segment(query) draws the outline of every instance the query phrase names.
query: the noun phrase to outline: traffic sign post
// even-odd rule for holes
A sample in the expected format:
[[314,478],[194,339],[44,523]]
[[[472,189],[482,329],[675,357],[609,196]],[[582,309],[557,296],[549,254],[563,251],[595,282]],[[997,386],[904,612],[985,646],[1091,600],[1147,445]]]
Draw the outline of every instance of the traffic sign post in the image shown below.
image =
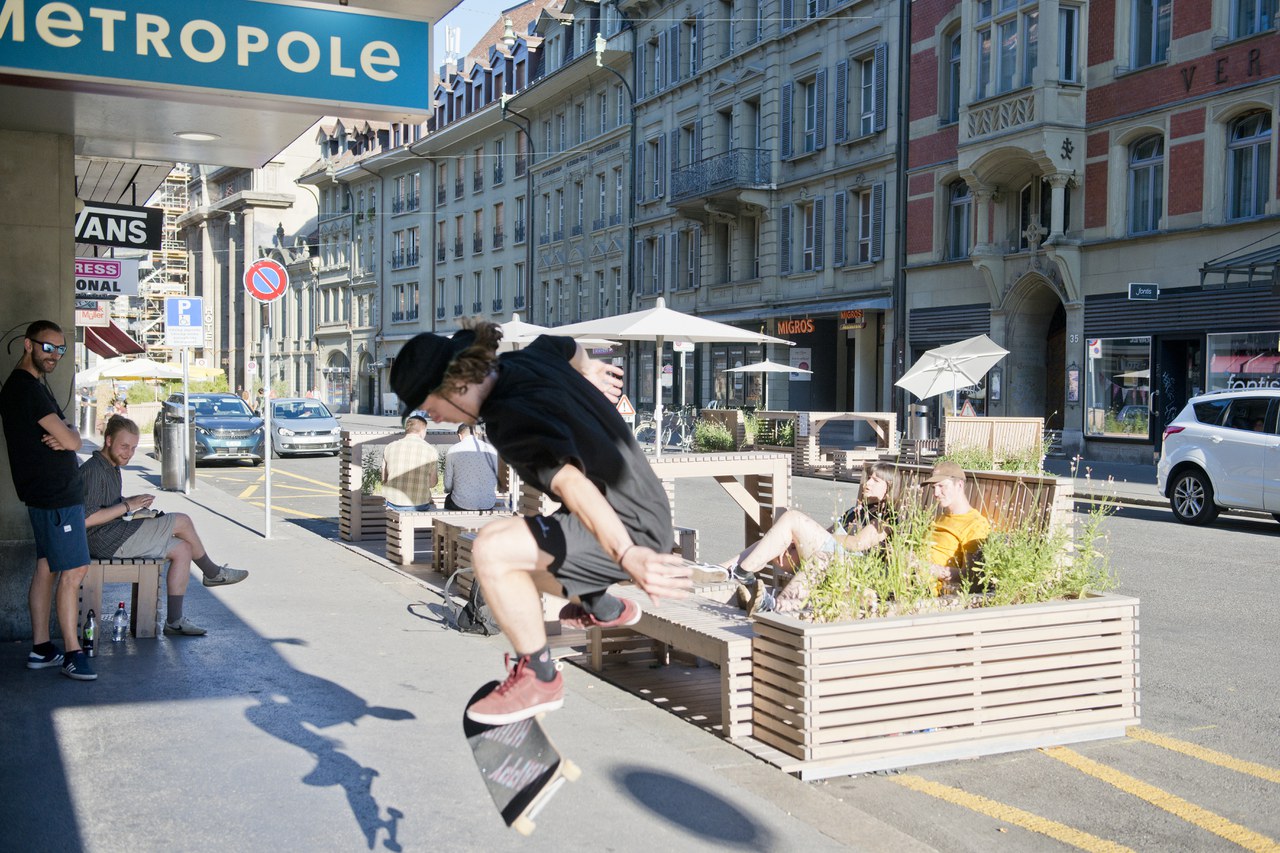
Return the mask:
[[[264,538],[271,538],[271,382],[272,373],[270,367],[270,323],[263,326],[262,337],[263,352],[261,380],[263,384],[263,409],[262,413],[264,434],[263,454],[264,458],[265,503],[264,516]],[[265,304],[278,300],[287,290],[289,282],[287,270],[278,262],[272,259],[264,258],[254,262],[245,270],[243,282],[248,296]]]
[[[181,350],[183,374],[183,405],[189,419],[189,363],[190,347],[204,346],[204,322],[203,297],[166,297],[165,302],[165,342],[167,346]],[[181,449],[183,458],[187,460],[183,488],[184,494],[189,494],[193,486],[195,473],[190,444],[191,432],[189,424],[182,431]]]

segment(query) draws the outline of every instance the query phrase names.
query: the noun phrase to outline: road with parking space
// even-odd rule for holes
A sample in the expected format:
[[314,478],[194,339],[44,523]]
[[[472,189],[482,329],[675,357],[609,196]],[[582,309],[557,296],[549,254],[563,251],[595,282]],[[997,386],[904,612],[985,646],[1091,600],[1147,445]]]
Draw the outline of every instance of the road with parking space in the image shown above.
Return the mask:
[[[1106,523],[1108,542],[1123,592],[1141,599],[1140,619],[1142,724],[1126,738],[907,769],[900,773],[841,778],[813,783],[833,798],[848,799],[942,851],[1027,850],[1280,850],[1280,724],[1276,570],[1280,524],[1260,518],[1225,517],[1204,529],[1177,524],[1167,509],[1126,507]],[[328,456],[273,460],[273,505],[276,518],[336,535],[337,460]],[[741,516],[715,484],[680,480],[676,498],[678,523],[700,529],[702,556],[723,560],[741,537]],[[202,464],[197,488],[220,488],[255,506],[262,506],[263,468]],[[830,517],[853,494],[851,485],[804,478],[795,480],[796,505],[817,517]]]

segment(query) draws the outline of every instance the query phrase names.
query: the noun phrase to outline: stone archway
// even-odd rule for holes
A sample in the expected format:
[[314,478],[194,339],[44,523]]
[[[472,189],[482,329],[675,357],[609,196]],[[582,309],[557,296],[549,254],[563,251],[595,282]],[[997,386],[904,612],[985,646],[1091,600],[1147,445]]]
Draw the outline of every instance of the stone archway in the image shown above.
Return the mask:
[[1066,311],[1054,287],[1038,274],[1026,276],[1014,287],[1008,300],[1005,347],[1010,353],[1005,362],[1005,412],[1008,416],[1045,418],[1047,428],[1062,429],[1065,398]]

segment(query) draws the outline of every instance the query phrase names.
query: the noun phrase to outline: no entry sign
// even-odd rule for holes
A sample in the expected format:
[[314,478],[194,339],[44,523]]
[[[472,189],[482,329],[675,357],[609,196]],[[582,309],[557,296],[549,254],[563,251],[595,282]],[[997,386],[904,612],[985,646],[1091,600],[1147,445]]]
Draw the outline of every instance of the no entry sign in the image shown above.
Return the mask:
[[247,292],[251,297],[261,302],[272,302],[284,294],[288,286],[288,273],[280,263],[271,259],[260,259],[249,266],[244,275],[244,285]]

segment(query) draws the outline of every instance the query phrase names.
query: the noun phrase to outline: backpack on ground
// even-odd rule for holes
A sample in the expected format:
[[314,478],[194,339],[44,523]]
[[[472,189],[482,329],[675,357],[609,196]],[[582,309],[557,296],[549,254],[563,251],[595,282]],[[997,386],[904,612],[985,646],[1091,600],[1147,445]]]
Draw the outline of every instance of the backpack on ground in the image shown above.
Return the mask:
[[[461,632],[489,636],[501,633],[488,605],[484,600],[480,585],[474,578],[473,569],[460,569],[447,580],[444,591],[446,602],[450,610],[455,627]],[[460,604],[451,591],[456,584],[459,576],[465,573],[472,578],[470,591],[464,603]]]

